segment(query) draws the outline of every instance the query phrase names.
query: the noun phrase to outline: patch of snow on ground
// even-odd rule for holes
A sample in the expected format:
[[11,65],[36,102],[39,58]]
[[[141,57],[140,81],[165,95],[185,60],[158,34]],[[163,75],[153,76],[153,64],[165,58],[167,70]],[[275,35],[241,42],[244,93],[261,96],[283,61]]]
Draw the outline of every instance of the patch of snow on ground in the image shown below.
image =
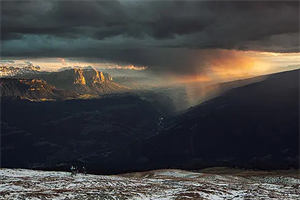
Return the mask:
[[20,169],[0,169],[0,200],[15,200],[24,199],[33,200],[37,199],[70,200],[101,199],[101,200],[124,199],[143,200],[158,199],[162,200],[181,199],[288,199],[297,199],[300,195],[300,179],[290,177],[274,176],[250,176],[245,177],[229,175],[220,175],[190,172],[181,170],[156,170],[151,178],[130,176],[129,177],[119,176],[86,175],[82,174],[72,176],[67,172],[58,172],[40,171]]

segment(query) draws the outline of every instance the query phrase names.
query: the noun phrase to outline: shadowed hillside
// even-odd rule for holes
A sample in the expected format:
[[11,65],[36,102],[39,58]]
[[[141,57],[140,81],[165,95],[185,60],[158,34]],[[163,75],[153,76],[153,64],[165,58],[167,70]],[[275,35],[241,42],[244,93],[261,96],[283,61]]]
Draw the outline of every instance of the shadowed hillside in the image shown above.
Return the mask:
[[153,137],[136,146],[132,152],[141,152],[139,156],[144,158],[145,161],[144,166],[150,166],[150,168],[162,168],[167,167],[178,168],[197,168],[220,165],[270,169],[271,168],[280,168],[299,167],[299,74],[299,70],[270,75],[263,81],[230,90],[218,97],[190,109],[186,112],[170,120],[166,124],[164,130],[160,134]]

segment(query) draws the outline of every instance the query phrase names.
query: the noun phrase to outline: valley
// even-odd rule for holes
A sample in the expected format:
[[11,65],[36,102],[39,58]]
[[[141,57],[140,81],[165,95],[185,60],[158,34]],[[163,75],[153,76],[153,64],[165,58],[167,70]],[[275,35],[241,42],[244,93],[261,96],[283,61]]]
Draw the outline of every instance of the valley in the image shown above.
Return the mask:
[[[242,83],[227,83],[220,95],[185,111],[176,112],[176,105],[175,98],[167,95],[168,89],[164,92],[152,91],[126,92],[102,95],[96,98],[43,101],[34,101],[17,97],[21,93],[19,85],[9,84],[15,89],[6,91],[7,96],[2,96],[1,101],[1,155],[2,167],[9,167],[58,170],[68,170],[71,165],[86,166],[89,173],[104,174],[112,174],[165,168],[196,169],[217,166],[237,167],[252,169],[286,169],[299,167],[298,136],[298,87],[299,70],[295,70],[266,76],[259,81],[252,81],[239,87],[232,87]],[[37,81],[33,82],[28,80],[31,89],[34,86],[44,88],[39,92],[55,94],[54,88],[49,86],[43,81]],[[39,100],[41,96],[33,96]]]

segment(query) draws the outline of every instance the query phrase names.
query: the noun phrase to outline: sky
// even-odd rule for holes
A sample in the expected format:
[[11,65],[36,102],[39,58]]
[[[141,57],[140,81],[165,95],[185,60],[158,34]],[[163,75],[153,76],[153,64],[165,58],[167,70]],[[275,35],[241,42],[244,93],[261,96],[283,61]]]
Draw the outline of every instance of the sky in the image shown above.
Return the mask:
[[1,55],[2,63],[6,61],[21,62],[30,62],[50,70],[70,65],[91,65],[101,68],[121,68],[131,70],[145,70],[155,74],[166,75],[180,81],[207,81],[213,79],[228,80],[232,78],[245,77],[297,68],[300,66],[299,39],[299,1],[199,1],[143,0],[139,1],[127,0],[94,1],[90,0],[73,1],[69,0],[59,1],[55,0],[7,1],[3,0],[1,4]]

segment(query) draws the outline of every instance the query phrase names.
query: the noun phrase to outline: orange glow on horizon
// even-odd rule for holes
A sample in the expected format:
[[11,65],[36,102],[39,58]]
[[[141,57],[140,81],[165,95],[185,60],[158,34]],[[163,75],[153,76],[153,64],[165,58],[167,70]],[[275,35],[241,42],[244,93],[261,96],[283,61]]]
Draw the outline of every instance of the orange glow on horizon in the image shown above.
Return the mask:
[[263,75],[294,69],[300,69],[300,53],[283,53],[263,52],[249,51],[227,50],[208,50],[200,53],[199,59],[200,57],[198,66],[199,72],[194,75],[184,76],[177,76],[177,83],[208,82],[223,82]]
[[209,60],[209,65],[207,73],[211,75],[214,79],[227,80],[241,78],[246,78],[261,75],[269,71],[271,67],[270,63],[267,62],[262,59],[247,54],[247,52],[232,51],[228,52],[222,52],[222,56],[216,59]]

